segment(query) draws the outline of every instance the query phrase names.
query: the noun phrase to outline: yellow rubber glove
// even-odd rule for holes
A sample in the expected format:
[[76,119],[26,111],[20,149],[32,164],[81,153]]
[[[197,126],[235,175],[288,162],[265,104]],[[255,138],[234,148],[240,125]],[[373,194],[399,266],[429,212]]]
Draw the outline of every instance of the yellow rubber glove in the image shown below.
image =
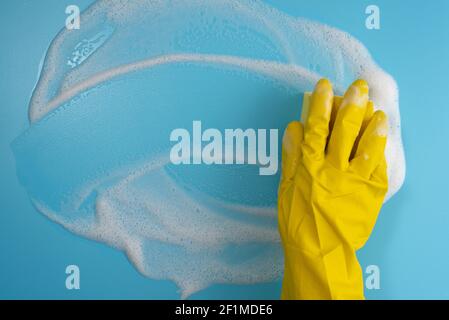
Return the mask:
[[373,112],[373,104],[368,99],[369,89],[366,81],[358,80],[352,84],[343,97],[334,97],[331,83],[323,78],[317,84],[311,97],[305,97],[303,112],[304,125],[298,121],[294,121],[289,124],[284,134],[282,156],[282,174],[278,197],[279,228],[285,255],[285,267],[281,299],[364,299],[363,276],[355,252],[362,247],[370,236],[387,191],[388,183],[384,152],[388,129],[387,116],[381,111]]

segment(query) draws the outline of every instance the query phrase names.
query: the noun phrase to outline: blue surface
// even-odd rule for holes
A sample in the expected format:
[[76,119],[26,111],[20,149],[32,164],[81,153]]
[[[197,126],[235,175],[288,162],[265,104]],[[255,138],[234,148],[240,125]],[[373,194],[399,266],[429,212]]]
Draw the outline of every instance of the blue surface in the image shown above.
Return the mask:
[[[449,118],[447,76],[449,72],[449,43],[447,35],[449,28],[449,2],[443,0],[411,5],[407,5],[402,1],[347,1],[339,5],[334,1],[273,1],[266,2],[291,15],[307,17],[347,31],[363,42],[378,63],[395,78],[399,86],[404,141],[407,163],[406,181],[400,192],[384,206],[375,229],[368,243],[359,253],[362,266],[377,264],[381,270],[381,290],[366,290],[367,298],[383,299],[394,298],[449,298],[449,258],[446,245],[449,241],[449,212],[448,208],[449,154],[448,148],[449,128],[446,124]],[[57,0],[27,1],[23,0],[3,2],[0,14],[0,37],[2,45],[0,52],[0,188],[0,298],[77,298],[179,298],[175,285],[170,282],[149,280],[140,275],[121,252],[71,234],[36,211],[32,206],[24,189],[20,186],[16,176],[14,160],[10,148],[10,142],[28,127],[27,110],[29,97],[36,80],[39,63],[49,43],[65,23],[65,6],[73,3],[85,8],[91,1],[67,1]],[[275,298],[279,297],[280,281],[274,283],[245,286],[216,285],[195,294],[191,298]],[[371,31],[364,27],[365,9],[368,4],[377,4],[381,11],[381,30]],[[65,288],[65,266],[75,264],[81,268],[81,290],[69,291]]]

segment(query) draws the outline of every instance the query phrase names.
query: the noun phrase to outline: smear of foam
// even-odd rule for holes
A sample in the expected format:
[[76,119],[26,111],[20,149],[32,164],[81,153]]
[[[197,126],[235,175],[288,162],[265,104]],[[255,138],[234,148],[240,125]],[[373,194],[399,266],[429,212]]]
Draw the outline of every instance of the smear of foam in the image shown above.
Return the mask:
[[[35,113],[41,113],[46,114],[59,106],[68,100],[92,88],[112,79],[128,73],[165,64],[178,63],[210,63],[237,67],[270,76],[289,85],[300,88],[319,80],[320,76],[313,72],[300,66],[284,64],[269,61],[245,59],[232,56],[211,55],[203,54],[179,54],[175,55],[166,55],[120,66],[94,75],[88,79],[75,85],[67,90],[63,91],[57,96],[48,102],[42,110]],[[31,116],[33,121],[35,116]]]
[[124,251],[139,271],[150,278],[175,280],[183,298],[213,283],[255,283],[277,279],[282,273],[282,255],[276,223],[276,193],[278,177],[259,177],[257,168],[248,165],[183,167],[170,165],[168,161],[169,150],[168,131],[195,120],[209,121],[219,127],[283,128],[294,116],[298,117],[301,94],[310,90],[320,77],[327,77],[333,82],[339,95],[355,77],[368,80],[373,102],[389,116],[389,136],[386,153],[390,186],[387,199],[399,190],[405,176],[405,163],[401,141],[398,91],[394,80],[376,65],[363,45],[346,33],[312,21],[290,17],[257,1],[215,0],[135,1],[99,0],[82,14],[80,31],[62,30],[51,44],[29,106],[30,128],[13,143],[18,175],[38,210],[73,232],[108,244]]

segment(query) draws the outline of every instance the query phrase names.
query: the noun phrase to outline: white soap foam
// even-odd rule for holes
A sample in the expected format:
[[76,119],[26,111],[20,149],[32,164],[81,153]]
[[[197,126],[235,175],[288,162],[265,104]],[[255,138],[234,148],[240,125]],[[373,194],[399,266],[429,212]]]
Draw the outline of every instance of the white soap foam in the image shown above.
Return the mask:
[[[66,102],[95,87],[126,74],[166,64],[183,63],[201,63],[228,66],[263,74],[295,88],[310,89],[320,77],[325,76],[332,80],[339,95],[353,78],[365,78],[370,86],[371,98],[389,117],[389,137],[386,150],[389,179],[388,199],[401,188],[405,173],[405,162],[401,140],[398,90],[394,79],[377,66],[364,46],[348,34],[325,25],[303,19],[290,17],[257,1],[202,1],[135,1],[105,0],[96,2],[81,15],[81,36],[74,36],[73,32],[62,30],[49,48],[40,78],[30,103],[29,116],[32,125]],[[167,158],[160,158],[128,169],[126,174],[111,173],[103,179],[92,181],[72,194],[61,206],[65,214],[52,210],[40,199],[33,199],[37,209],[75,233],[106,243],[126,252],[130,260],[142,274],[155,279],[171,279],[178,285],[183,298],[213,283],[253,283],[277,279],[282,271],[282,258],[276,224],[276,209],[236,204],[203,196],[198,197],[184,190],[166,171]],[[77,52],[77,64],[67,64],[67,59],[78,44],[101,37],[101,45],[90,47],[86,56]],[[95,219],[79,218],[83,202],[96,192]],[[202,38],[231,44],[243,39],[241,46],[221,53],[203,43]],[[112,185],[103,186],[113,174],[126,177]],[[232,258],[237,252],[232,246],[247,247],[246,255]],[[252,250],[252,244],[264,244],[266,251]],[[195,24],[195,32],[182,32],[191,24]],[[123,50],[122,42],[131,41]],[[263,53],[252,56],[253,51]]]
[[[32,201],[36,208],[54,221],[61,224],[73,232],[110,245],[125,252],[130,260],[142,274],[155,279],[170,279],[176,282],[183,298],[213,283],[249,283],[269,281],[278,278],[282,271],[282,258],[279,235],[272,223],[277,214],[274,208],[262,208],[231,204],[207,197],[200,202],[184,191],[167,173],[161,166],[164,161],[147,165],[143,165],[114,185],[105,189],[97,189],[104,181],[96,181],[73,198],[65,200],[64,209],[68,214],[62,216],[37,200]],[[251,247],[253,243],[264,244],[264,250],[255,254],[246,256],[237,263],[230,260],[227,251],[238,245]],[[94,220],[77,218],[81,204],[90,192],[97,192],[96,209],[96,216]],[[265,223],[254,223],[256,217],[265,219]],[[249,217],[245,220],[235,219],[231,216]],[[144,188],[140,183],[144,180]],[[164,244],[170,245],[169,249]]]
[[248,70],[272,77],[293,87],[302,88],[314,83],[320,79],[320,75],[304,68],[300,66],[284,64],[270,61],[244,59],[239,57],[217,55],[199,54],[179,54],[177,55],[166,55],[117,67],[94,75],[88,79],[62,92],[57,96],[48,102],[43,108],[36,112],[32,112],[32,121],[36,121],[41,117],[53,110],[68,100],[100,84],[128,73],[154,67],[165,64],[184,63],[210,63],[228,66],[232,66]]

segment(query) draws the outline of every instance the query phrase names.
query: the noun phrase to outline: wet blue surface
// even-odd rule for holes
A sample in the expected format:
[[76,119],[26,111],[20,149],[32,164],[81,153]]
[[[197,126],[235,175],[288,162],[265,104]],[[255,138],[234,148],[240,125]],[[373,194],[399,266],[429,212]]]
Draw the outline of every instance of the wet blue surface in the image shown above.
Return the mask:
[[[407,162],[406,180],[402,190],[384,206],[373,234],[368,243],[359,253],[362,266],[374,264],[379,266],[381,271],[381,290],[366,290],[367,298],[449,298],[448,283],[449,258],[446,245],[449,241],[449,211],[447,206],[449,173],[448,128],[449,110],[446,105],[449,98],[447,86],[449,43],[446,33],[449,27],[449,3],[443,0],[433,2],[431,6],[423,2],[409,7],[401,1],[376,1],[381,11],[381,30],[367,30],[364,25],[366,1],[347,1],[339,5],[331,0],[318,3],[310,1],[266,1],[289,15],[305,17],[325,23],[349,32],[364,43],[380,66],[392,75],[399,85],[404,144]],[[28,128],[27,110],[29,98],[35,82],[40,60],[51,40],[65,23],[65,6],[75,3],[84,9],[90,1],[16,1],[3,4],[0,16],[0,38],[3,44],[0,53],[0,68],[2,75],[0,82],[0,253],[0,298],[139,298],[179,298],[175,285],[171,282],[150,280],[140,275],[122,253],[99,243],[73,235],[37,212],[31,204],[25,191],[19,184],[10,144],[16,137]],[[272,283],[247,286],[229,285],[216,285],[195,294],[190,298],[279,298],[280,280]],[[75,264],[81,268],[81,291],[68,291],[65,287],[65,266]]]

